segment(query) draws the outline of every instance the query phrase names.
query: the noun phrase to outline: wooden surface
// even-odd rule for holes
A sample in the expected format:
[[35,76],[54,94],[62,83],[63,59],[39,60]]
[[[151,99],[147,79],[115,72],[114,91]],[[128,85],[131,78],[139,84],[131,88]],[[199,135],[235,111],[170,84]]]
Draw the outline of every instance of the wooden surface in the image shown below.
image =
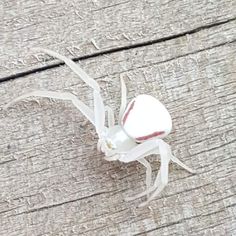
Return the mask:
[[0,54],[0,78],[2,78],[28,70],[38,68],[42,57],[34,57],[29,51],[32,47],[39,46],[50,48],[66,55],[78,58],[117,49],[117,48],[128,47],[143,43],[162,40],[179,35],[186,35],[200,29],[205,27],[209,28],[219,24],[223,24],[228,21],[233,20],[236,15],[236,0],[230,0],[205,1],[201,0],[181,1],[160,0],[156,1],[150,0],[145,1],[141,0],[130,1],[122,0],[76,0],[59,1],[53,0],[20,0],[16,1],[1,0],[0,14],[2,12],[0,31],[1,35],[0,40],[1,49]]
[[[151,94],[164,103],[170,112],[173,119],[173,130],[166,140],[172,147],[174,154],[185,163],[198,171],[197,175],[189,174],[173,164],[170,168],[169,183],[164,192],[146,208],[136,208],[143,199],[132,202],[125,202],[123,198],[135,194],[144,189],[145,170],[137,163],[124,164],[117,162],[106,162],[96,150],[97,139],[93,126],[68,102],[50,101],[46,99],[29,100],[17,104],[6,112],[0,111],[0,236],[43,235],[149,235],[236,235],[236,161],[235,157],[236,137],[236,4],[234,0],[220,1],[120,1],[43,1],[21,0],[16,4],[10,1],[3,1],[1,24],[3,35],[0,39],[0,85],[1,107],[13,98],[23,93],[38,89],[43,89],[72,92],[92,106],[92,92],[65,66],[56,66],[59,62],[41,54],[35,55],[28,50],[34,46],[47,47],[77,59],[82,58],[80,64],[100,84],[105,102],[118,111],[120,96],[119,80],[121,76],[126,79],[129,99],[141,93]],[[152,156],[150,160],[156,174],[159,167],[158,157]]]

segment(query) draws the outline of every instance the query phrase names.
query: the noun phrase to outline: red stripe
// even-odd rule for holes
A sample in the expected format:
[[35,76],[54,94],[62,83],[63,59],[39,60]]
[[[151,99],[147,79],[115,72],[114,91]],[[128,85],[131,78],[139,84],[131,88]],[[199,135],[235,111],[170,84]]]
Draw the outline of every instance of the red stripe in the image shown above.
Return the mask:
[[135,101],[133,101],[130,106],[128,110],[125,114],[123,120],[123,125],[124,125],[127,119],[130,112],[134,107],[134,105]]
[[161,135],[165,133],[164,131],[159,131],[152,133],[152,134],[140,137],[136,138],[136,140],[140,141],[144,141],[157,136]]

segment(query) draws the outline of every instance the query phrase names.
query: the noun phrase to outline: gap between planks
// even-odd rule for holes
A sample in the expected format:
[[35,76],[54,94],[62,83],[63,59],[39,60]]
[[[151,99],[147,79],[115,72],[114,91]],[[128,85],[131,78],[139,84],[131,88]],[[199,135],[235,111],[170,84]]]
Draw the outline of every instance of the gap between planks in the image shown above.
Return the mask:
[[[222,21],[216,22],[212,24],[204,25],[191,30],[187,31],[177,34],[168,36],[161,38],[148,41],[129,45],[110,49],[102,51],[96,53],[88,54],[80,57],[70,58],[74,61],[86,60],[86,59],[98,57],[104,55],[110,54],[122,51],[130,50],[131,49],[143,47],[155,44],[161,43],[175,39],[176,39],[197,33],[203,30],[209,29],[218,26],[226,24],[236,20],[236,17],[233,17],[233,18]],[[0,78],[0,83],[2,83],[11,80],[17,79],[35,73],[43,71],[61,66],[65,64],[64,62],[56,62],[52,64],[39,67],[29,70],[21,72],[15,74]],[[232,43],[236,41],[234,40],[230,42],[228,42],[222,43],[218,45],[213,46],[216,47],[222,46],[228,43]],[[213,48],[214,47],[209,47],[211,48],[207,48],[193,52],[196,53]],[[190,53],[185,55],[181,55],[180,57],[189,55],[194,53]],[[166,60],[170,62],[171,59]],[[162,63],[167,61],[163,61],[159,63]]]

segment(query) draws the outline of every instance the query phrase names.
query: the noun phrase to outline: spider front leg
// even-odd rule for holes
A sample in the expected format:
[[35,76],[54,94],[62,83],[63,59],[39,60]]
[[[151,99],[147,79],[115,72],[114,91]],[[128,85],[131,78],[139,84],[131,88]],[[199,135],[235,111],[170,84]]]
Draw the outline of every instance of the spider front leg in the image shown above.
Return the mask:
[[36,48],[33,50],[40,51],[41,51],[49,55],[59,59],[63,61],[68,66],[90,87],[93,89],[94,107],[94,114],[95,128],[99,138],[101,138],[105,128],[105,109],[103,101],[100,92],[100,88],[97,82],[88,75],[80,66],[70,59],[53,51],[45,49],[40,48]]
[[67,100],[71,101],[75,106],[76,108],[80,110],[83,115],[93,124],[95,125],[95,120],[93,112],[90,108],[81,101],[74,95],[72,93],[64,92],[43,91],[41,91],[37,90],[20,96],[10,102],[4,106],[4,109],[6,109],[11,106],[17,102],[32,96],[39,97],[53,98],[54,99]]
[[45,49],[39,48],[34,48],[35,51],[40,51],[52,56],[61,60],[71,68],[85,83],[93,89],[94,105],[94,112],[87,106],[78,99],[72,94],[68,93],[45,91],[35,91],[21,96],[17,98],[5,106],[5,109],[11,105],[16,102],[29,97],[32,96],[44,97],[53,98],[64,100],[68,100],[72,101],[75,106],[86,116],[95,127],[97,133],[99,137],[99,139],[103,139],[103,134],[105,131],[105,109],[102,98],[100,92],[100,88],[97,82],[93,79],[73,61],[70,59],[53,51]]

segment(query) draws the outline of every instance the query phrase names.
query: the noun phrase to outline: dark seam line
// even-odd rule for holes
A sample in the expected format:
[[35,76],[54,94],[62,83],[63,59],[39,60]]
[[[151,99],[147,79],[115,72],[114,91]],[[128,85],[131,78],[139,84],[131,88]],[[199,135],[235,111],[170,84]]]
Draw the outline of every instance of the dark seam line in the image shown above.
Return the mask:
[[[230,19],[219,22],[212,24],[198,27],[194,29],[177,34],[169,36],[168,36],[158,39],[151,40],[146,42],[142,42],[125,46],[110,49],[90,54],[79,57],[78,57],[71,59],[75,62],[80,60],[84,60],[108,54],[111,54],[116,52],[128,50],[151,45],[179,38],[184,36],[193,34],[205,29],[208,29],[213,27],[222,25],[230,22],[236,20],[236,17]],[[26,76],[30,74],[39,72],[61,66],[65,64],[64,62],[59,62],[48,65],[26,71],[21,72],[1,78],[0,79],[0,83]]]
[[51,205],[38,208],[29,210],[24,212],[18,213],[20,214],[16,214],[13,216],[18,216],[23,214],[27,214],[35,212],[43,211],[44,210],[48,210],[48,209],[60,206],[67,204],[72,203],[83,200],[88,199],[92,197],[99,196],[97,195],[107,194],[111,192],[107,192],[103,191],[105,192],[100,192],[87,196],[72,200],[59,203]]
[[13,160],[9,160],[1,162],[0,161],[0,165],[4,164],[15,161],[17,159],[11,159]]
[[[194,51],[190,52],[180,55],[174,57],[161,61],[156,62],[141,66],[137,66],[137,67],[125,70],[124,70],[121,72],[117,72],[109,74],[109,76],[114,76],[121,73],[132,71],[138,69],[146,68],[154,65],[158,65],[182,58],[193,55],[203,52],[207,50],[209,50],[220,47],[227,45],[232,44],[236,42],[236,39],[233,39],[235,40],[225,42],[208,47]],[[106,76],[102,75],[97,77],[94,79],[98,80]],[[80,83],[74,83],[73,86],[75,86],[79,84]],[[185,85],[182,85],[179,87],[183,86]],[[175,102],[175,99],[174,101],[171,102]],[[235,93],[230,94],[231,95]],[[1,84],[1,79],[0,82]],[[194,109],[193,111],[195,111]]]
[[200,217],[206,217],[216,214],[220,213],[225,211],[225,209],[230,208],[235,206],[236,204],[231,204],[233,205],[226,206],[226,207],[214,212],[209,213],[205,214],[201,214],[189,217],[186,217],[174,222],[172,222],[168,224],[166,224],[162,226],[157,227],[153,229],[148,230],[144,232],[135,234],[134,236],[136,236],[143,235],[145,232],[145,236],[148,233],[150,233],[158,230],[164,228],[174,225],[179,224],[192,219]]

